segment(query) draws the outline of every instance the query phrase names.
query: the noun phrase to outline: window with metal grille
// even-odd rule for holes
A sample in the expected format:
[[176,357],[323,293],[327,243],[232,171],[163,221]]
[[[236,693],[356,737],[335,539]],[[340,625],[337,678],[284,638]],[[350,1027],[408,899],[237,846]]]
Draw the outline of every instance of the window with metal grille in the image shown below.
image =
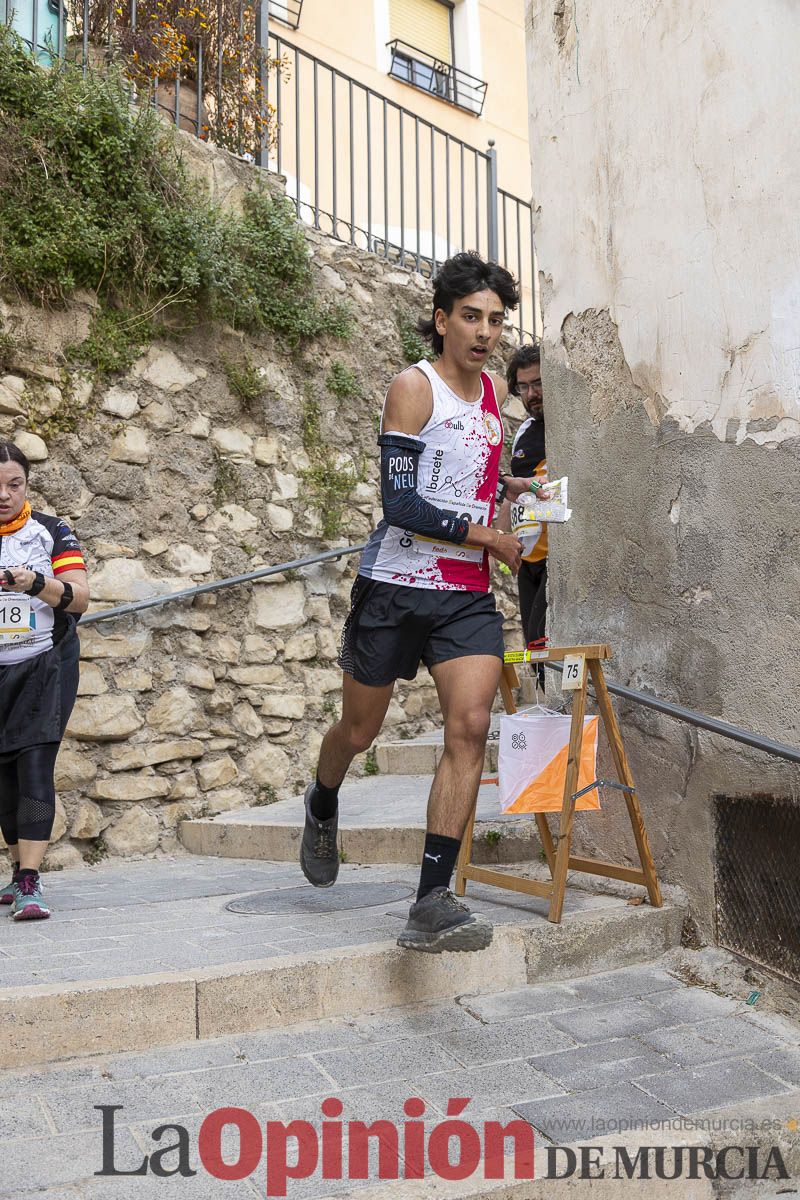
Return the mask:
[[763,795],[738,798],[718,797],[715,804],[716,830],[715,882],[716,896],[717,940],[721,946],[800,984],[800,881],[798,877],[798,861],[800,857],[800,801]]

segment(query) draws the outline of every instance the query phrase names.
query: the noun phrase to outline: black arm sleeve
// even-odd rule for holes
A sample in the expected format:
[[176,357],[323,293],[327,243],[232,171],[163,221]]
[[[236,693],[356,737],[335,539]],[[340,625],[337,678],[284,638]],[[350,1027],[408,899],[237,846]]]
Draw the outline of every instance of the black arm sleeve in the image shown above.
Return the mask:
[[381,486],[384,517],[390,525],[429,537],[459,544],[465,541],[469,528],[469,519],[452,512],[434,506],[417,492],[419,458],[426,445],[418,438],[408,435],[390,433],[381,435],[377,440],[381,450]]

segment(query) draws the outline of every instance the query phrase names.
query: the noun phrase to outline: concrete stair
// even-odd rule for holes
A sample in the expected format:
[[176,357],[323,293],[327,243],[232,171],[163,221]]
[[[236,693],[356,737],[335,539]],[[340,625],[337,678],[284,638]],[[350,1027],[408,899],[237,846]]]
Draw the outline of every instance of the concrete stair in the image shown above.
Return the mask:
[[[380,774],[403,775],[433,775],[443,753],[443,736],[440,731],[406,740],[387,740],[377,743],[375,749],[375,762]],[[484,773],[489,774],[496,773],[499,741],[491,735],[486,748],[484,763]],[[496,717],[492,733],[497,733]]]
[[[546,901],[470,884],[467,901],[492,919],[496,932],[490,948],[478,954],[420,955],[395,946],[416,881],[417,868],[343,866],[338,886],[322,893],[307,887],[295,867],[211,858],[185,858],[173,863],[112,864],[95,872],[64,871],[46,882],[54,916],[43,929],[27,930],[10,921],[0,926],[0,1043],[6,1068],[57,1061],[80,1055],[142,1049],[341,1016],[350,1017],[423,1001],[442,1000],[604,971],[654,959],[679,944],[686,909],[680,896],[671,896],[661,909],[628,905],[626,895],[568,889],[562,924],[549,924]],[[340,909],[341,886],[391,882],[400,900]],[[280,915],[241,915],[225,908],[228,901],[261,889],[283,907]]]
[[[379,773],[345,783],[341,791],[339,842],[344,861],[368,864],[417,862],[421,856],[424,839],[427,798],[434,773],[443,753],[443,736],[440,730],[408,740],[387,740],[376,743],[375,764]],[[183,822],[178,833],[183,844],[191,853],[287,862],[297,861],[304,820],[303,796],[298,796],[263,807],[246,809]],[[533,821],[501,815],[496,784],[487,782],[479,791],[473,859],[480,864],[507,864],[539,859],[542,850]],[[499,718],[495,715],[485,753],[484,776],[496,776],[497,768]]]
[[[420,861],[424,840],[426,805],[432,776],[412,773],[368,776],[344,785],[341,794],[339,837],[340,851],[345,862],[365,864],[414,863]],[[185,848],[196,854],[297,863],[304,820],[303,796],[299,796],[267,806],[240,810],[182,822],[178,833]],[[497,786],[491,783],[480,787],[475,838],[475,860],[480,863],[515,863],[539,858],[540,846],[534,822],[500,814]]]
[[[549,923],[546,900],[470,883],[466,900],[490,918],[496,931],[490,948],[479,954],[420,955],[400,950],[395,943],[416,884],[430,774],[394,774],[400,750],[385,744],[386,773],[355,780],[343,789],[341,840],[343,862],[337,887],[321,892],[307,886],[296,865],[303,820],[303,797],[183,823],[180,837],[191,855],[168,862],[111,863],[90,871],[61,872],[46,881],[55,918],[27,935],[11,922],[0,928],[0,1038],[6,1067],[56,1062],[80,1055],[142,1050],[335,1018],[350,1018],[423,1002],[442,1001],[577,977],[651,961],[679,946],[687,908],[680,894],[669,894],[661,910],[641,903],[641,889],[583,877],[584,887],[568,886],[562,923]],[[479,798],[476,847],[478,860],[505,863],[507,871],[546,879],[532,822],[500,816],[496,785],[485,784]],[[440,752],[436,738],[401,744],[419,768]],[[258,893],[267,899],[260,912],[242,913],[242,898]],[[37,938],[37,955],[31,956],[30,939]]]

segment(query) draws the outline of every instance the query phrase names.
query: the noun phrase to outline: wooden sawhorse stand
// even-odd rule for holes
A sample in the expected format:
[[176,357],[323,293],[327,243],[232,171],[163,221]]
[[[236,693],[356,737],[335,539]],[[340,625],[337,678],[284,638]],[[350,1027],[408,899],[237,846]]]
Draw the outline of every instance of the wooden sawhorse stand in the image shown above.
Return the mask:
[[[465,894],[467,880],[474,880],[512,891],[549,898],[549,921],[557,923],[561,921],[568,870],[595,874],[645,886],[652,906],[661,907],[663,902],[634,783],[611,702],[601,663],[611,657],[607,644],[556,648],[531,654],[531,663],[563,661],[567,657],[584,656],[583,678],[574,691],[567,767],[558,835],[554,841],[544,812],[535,814],[539,834],[551,876],[551,882],[535,881],[474,865],[471,860],[475,813],[474,807],[467,823],[456,868],[455,893],[461,897]],[[611,785],[624,793],[641,866],[637,869],[593,859],[572,856],[570,852],[587,693],[587,668],[594,688],[600,716],[608,738],[614,763],[621,783]],[[517,711],[512,690],[519,682],[514,665],[505,662],[499,686],[506,712],[512,714]],[[596,780],[594,786],[607,782]]]

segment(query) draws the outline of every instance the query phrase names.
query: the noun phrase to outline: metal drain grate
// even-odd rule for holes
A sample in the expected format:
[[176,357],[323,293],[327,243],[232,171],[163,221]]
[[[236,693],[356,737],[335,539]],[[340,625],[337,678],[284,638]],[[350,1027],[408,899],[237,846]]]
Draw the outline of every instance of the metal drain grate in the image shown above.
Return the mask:
[[756,796],[741,798],[718,797],[716,801],[716,850],[715,873],[717,925],[717,939],[720,945],[800,984],[800,802],[786,798]]
[[310,886],[276,889],[253,894],[233,900],[224,907],[234,913],[265,915],[302,915],[327,913],[389,905],[408,900],[414,893],[414,887],[399,883],[354,883],[338,885],[329,889],[316,889]]

